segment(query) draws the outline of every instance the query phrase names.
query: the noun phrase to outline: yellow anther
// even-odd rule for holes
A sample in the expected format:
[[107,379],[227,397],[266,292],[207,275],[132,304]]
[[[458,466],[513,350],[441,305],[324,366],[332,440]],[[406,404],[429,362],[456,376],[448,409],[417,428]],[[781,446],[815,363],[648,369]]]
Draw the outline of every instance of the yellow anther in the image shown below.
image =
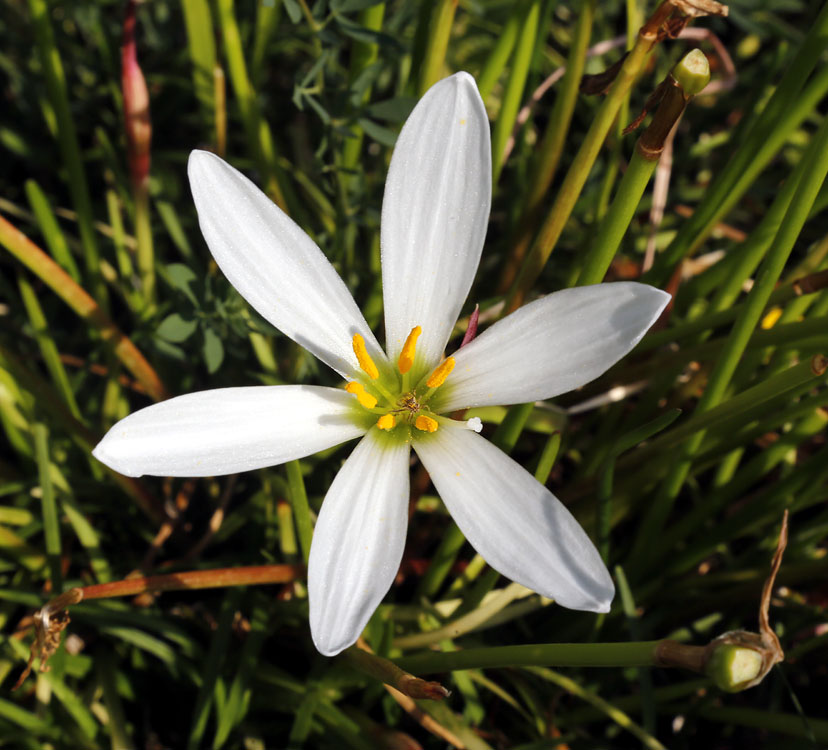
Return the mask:
[[419,415],[415,421],[415,427],[419,430],[432,433],[438,430],[438,422],[433,418],[423,415]]
[[373,409],[377,404],[377,399],[365,390],[364,386],[357,382],[353,381],[348,383],[345,387],[346,391],[356,396],[360,404],[367,409]]
[[353,349],[362,370],[373,380],[377,379],[379,375],[378,369],[367,351],[364,339],[360,334],[355,334],[352,341]]
[[421,326],[415,326],[409,334],[402,349],[401,353],[398,359],[398,368],[401,374],[407,374],[413,365],[417,340],[422,331]]
[[379,429],[389,431],[395,427],[396,423],[396,418],[391,414],[389,413],[384,415],[379,418],[376,424]]
[[433,371],[426,382],[427,387],[434,388],[441,386],[453,369],[455,365],[455,359],[452,357],[448,357]]

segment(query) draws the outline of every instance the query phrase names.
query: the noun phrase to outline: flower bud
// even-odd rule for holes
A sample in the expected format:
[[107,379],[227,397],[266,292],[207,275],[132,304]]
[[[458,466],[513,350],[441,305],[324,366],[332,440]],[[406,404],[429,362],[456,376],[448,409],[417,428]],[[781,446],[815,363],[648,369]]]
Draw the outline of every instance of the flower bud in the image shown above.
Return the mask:
[[738,692],[759,684],[775,664],[782,660],[783,655],[778,645],[767,640],[759,634],[746,631],[734,631],[721,635],[710,643],[706,649],[704,672],[724,692]]
[[149,109],[149,95],[144,77],[137,60],[135,36],[136,19],[135,14],[135,0],[128,0],[123,28],[123,39],[121,52],[122,70],[122,89],[124,108],[125,127],[129,157],[129,167],[132,180],[135,185],[144,185],[148,179],[150,166],[151,125]]

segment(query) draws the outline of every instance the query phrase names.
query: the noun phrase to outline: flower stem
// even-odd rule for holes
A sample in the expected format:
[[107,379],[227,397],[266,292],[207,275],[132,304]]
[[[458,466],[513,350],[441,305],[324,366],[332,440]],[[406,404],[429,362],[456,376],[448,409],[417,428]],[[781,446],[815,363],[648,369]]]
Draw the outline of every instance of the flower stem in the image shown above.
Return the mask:
[[41,493],[41,504],[45,542],[45,549],[49,568],[52,591],[59,591],[62,586],[61,561],[61,543],[56,496],[50,473],[49,436],[46,426],[39,421],[33,427],[36,460],[38,467],[39,482]]
[[598,232],[584,261],[576,285],[580,286],[600,283],[603,279],[638,206],[658,162],[642,155],[641,149],[636,148],[621,181],[616,196],[598,228]]
[[[207,122],[215,119],[215,88],[211,73],[216,65],[215,35],[208,0],[182,0],[182,8],[188,42],[188,50],[192,67],[193,86],[195,95],[202,107],[202,115]],[[214,122],[204,131],[213,130]]]
[[[421,674],[468,669],[526,666],[583,667],[614,667],[657,666],[657,650],[662,641],[645,641],[643,642],[540,644],[487,648],[472,648],[448,653],[432,652],[404,657],[397,660],[398,665],[406,671]],[[687,647],[704,651],[703,647]]]
[[238,101],[241,118],[245,128],[247,142],[252,156],[261,166],[267,175],[266,192],[273,201],[288,214],[295,215],[295,203],[289,191],[289,185],[278,163],[273,137],[268,125],[262,116],[260,106],[248,74],[240,33],[233,6],[233,0],[219,0],[217,4],[218,12],[218,26],[222,32],[230,80]]
[[482,100],[486,102],[494,87],[500,77],[513,50],[516,42],[524,12],[521,4],[516,3],[506,23],[500,31],[494,48],[486,60],[485,64],[477,78],[478,89]]
[[506,301],[504,312],[509,313],[521,305],[526,294],[538,277],[555,246],[565,224],[569,218],[604,141],[631,86],[643,68],[658,39],[658,33],[662,24],[674,9],[671,0],[665,0],[640,30],[634,46],[624,61],[580,148],[575,157],[553,206],[550,210],[537,238],[521,267],[519,274]]
[[285,464],[287,473],[290,501],[292,507],[298,533],[303,560],[307,564],[309,558],[312,536],[312,528],[309,505],[302,474],[300,460],[293,460]]
[[497,184],[503,165],[503,156],[507,141],[512,132],[523,94],[535,45],[541,8],[540,0],[534,0],[524,9],[520,35],[515,49],[512,65],[500,110],[498,114],[492,138],[492,156],[493,184]]
[[458,0],[439,0],[433,7],[428,28],[428,35],[424,57],[420,69],[417,91],[418,97],[422,97],[431,86],[441,79],[445,57]]
[[516,225],[521,228],[513,240],[511,253],[503,270],[499,284],[500,291],[506,292],[514,281],[540,219],[543,201],[556,173],[578,96],[580,82],[583,72],[595,14],[596,0],[585,0],[581,5],[566,63],[567,67],[556,96],[554,106],[538,151],[527,194],[527,202],[521,218]]
[[137,264],[141,282],[142,296],[148,312],[154,308],[155,284],[154,251],[151,224],[150,206],[148,184],[144,182],[133,187],[133,192],[135,204],[135,233],[137,245]]
[[663,151],[667,137],[680,118],[689,100],[703,89],[710,80],[710,72],[706,57],[698,49],[694,49],[682,58],[670,74],[654,93],[661,95],[659,105],[650,125],[640,137],[611,207],[601,222],[596,236],[581,269],[576,285],[586,285],[600,283],[608,269],[635,212]]

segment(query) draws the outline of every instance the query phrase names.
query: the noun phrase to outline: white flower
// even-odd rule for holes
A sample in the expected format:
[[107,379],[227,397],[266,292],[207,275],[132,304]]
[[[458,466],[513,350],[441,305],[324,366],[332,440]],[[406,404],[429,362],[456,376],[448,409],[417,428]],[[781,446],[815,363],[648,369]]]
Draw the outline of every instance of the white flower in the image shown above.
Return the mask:
[[342,280],[314,242],[244,176],[211,153],[194,151],[189,160],[189,176],[202,231],[218,266],[260,315],[346,378],[348,390],[308,385],[230,388],[184,395],[146,408],[117,423],[94,450],[96,458],[126,475],[213,476],[280,464],[363,436],[328,490],[315,529],[309,563],[310,626],[314,642],[321,653],[332,656],[353,643],[394,580],[403,553],[408,513],[410,447],[414,448],[455,521],[478,552],[499,572],[572,609],[607,612],[615,589],[597,550],[566,508],[528,472],[478,434],[480,421],[457,422],[444,415],[465,407],[545,400],[595,379],[634,347],[662,310],[670,296],[649,286],[626,282],[567,289],[528,304],[491,327],[446,360],[442,355],[476,271],[486,232],[491,194],[489,122],[473,78],[462,72],[433,85],[414,109],[397,141],[386,182],[381,231],[387,356],[381,349]]

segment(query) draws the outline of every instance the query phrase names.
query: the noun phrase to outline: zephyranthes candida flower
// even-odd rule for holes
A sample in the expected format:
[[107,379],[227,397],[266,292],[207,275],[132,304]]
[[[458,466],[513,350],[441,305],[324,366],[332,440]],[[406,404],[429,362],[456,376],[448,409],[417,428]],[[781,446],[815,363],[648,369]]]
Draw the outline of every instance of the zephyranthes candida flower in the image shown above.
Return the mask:
[[465,407],[526,402],[553,397],[594,379],[631,350],[662,311],[669,295],[648,286],[627,282],[568,289],[534,301],[488,328],[469,344],[445,359],[444,351],[475,274],[485,236],[491,196],[490,136],[487,116],[472,77],[461,72],[434,85],[413,110],[398,139],[386,181],[381,230],[386,352],[381,348],[340,277],[313,241],[245,177],[210,152],[192,152],[189,176],[203,234],[216,261],[233,285],[263,317],[346,379],[344,389],[303,385],[220,389],[186,395],[143,409],[116,424],[94,451],[99,460],[128,475],[209,476],[273,466],[362,436],[326,494],[315,528],[308,569],[311,631],[318,650],[332,656],[354,642],[392,583],[402,557],[408,514],[410,448],[414,448],[451,514],[472,545],[496,570],[569,608],[607,612],[615,589],[595,546],[564,506],[524,469],[481,436],[479,420],[457,421],[445,416]]

